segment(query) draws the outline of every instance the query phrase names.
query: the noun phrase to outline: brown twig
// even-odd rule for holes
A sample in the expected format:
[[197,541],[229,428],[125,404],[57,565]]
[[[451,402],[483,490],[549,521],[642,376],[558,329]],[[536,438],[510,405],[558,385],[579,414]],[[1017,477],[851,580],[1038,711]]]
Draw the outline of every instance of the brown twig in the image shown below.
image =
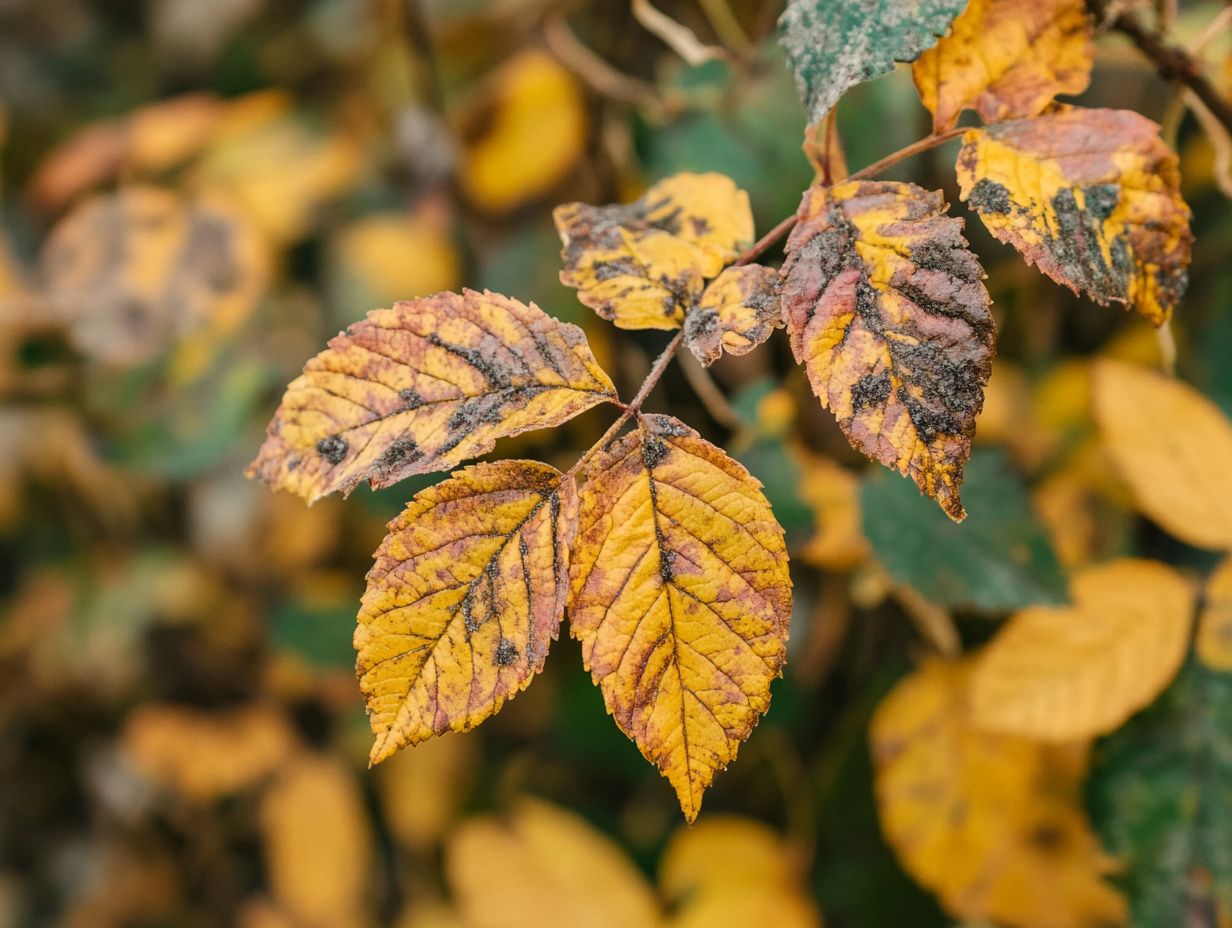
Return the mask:
[[793,214],[783,220],[748,249],[736,258],[733,264],[738,267],[749,263],[757,258],[767,250],[779,239],[790,231],[797,221],[797,216]]
[[898,150],[849,176],[848,180],[854,181],[867,179],[875,176],[892,166],[906,159],[939,146],[960,136],[968,130],[960,127],[948,130],[942,133],[930,135]]
[[709,373],[689,352],[681,354],[681,369],[696,395],[712,418],[722,426],[734,432],[739,432],[747,428],[747,424],[726,398],[722,390]]

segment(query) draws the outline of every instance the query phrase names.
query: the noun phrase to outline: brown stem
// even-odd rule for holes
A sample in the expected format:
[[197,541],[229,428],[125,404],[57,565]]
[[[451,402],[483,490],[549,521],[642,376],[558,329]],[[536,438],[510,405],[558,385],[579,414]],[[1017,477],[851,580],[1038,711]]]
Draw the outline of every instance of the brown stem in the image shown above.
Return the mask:
[[848,179],[852,181],[868,179],[877,175],[895,164],[957,138],[966,132],[966,128],[954,128],[942,133],[929,135],[888,155],[876,162],[850,175]]
[[783,220],[748,249],[736,258],[732,265],[739,266],[746,265],[761,255],[780,238],[789,232],[796,222],[798,218],[793,214]]

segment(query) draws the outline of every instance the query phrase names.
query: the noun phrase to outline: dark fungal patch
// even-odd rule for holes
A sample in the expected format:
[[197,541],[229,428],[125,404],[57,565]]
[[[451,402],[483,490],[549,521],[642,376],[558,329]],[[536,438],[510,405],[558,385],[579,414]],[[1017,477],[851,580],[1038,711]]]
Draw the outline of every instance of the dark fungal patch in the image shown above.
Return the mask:
[[394,440],[381,455],[373,465],[375,474],[386,479],[407,465],[415,463],[424,457],[424,453],[413,439],[403,437]]
[[880,407],[888,400],[892,387],[891,380],[888,372],[884,371],[874,374],[866,374],[858,380],[852,389],[852,404],[854,409],[858,410],[868,407]]
[[967,198],[968,202],[980,213],[1000,215],[1010,213],[1012,206],[1012,202],[1008,189],[1003,185],[987,178],[982,178],[974,184]]
[[669,453],[666,443],[654,437],[648,437],[642,445],[642,457],[644,466],[648,469],[652,469],[660,463]]
[[660,564],[659,570],[661,579],[664,584],[670,584],[675,578],[675,565],[678,557],[677,552],[664,548],[661,549]]
[[416,390],[412,388],[404,388],[398,391],[399,398],[402,402],[404,410],[414,410],[425,404],[425,401],[421,394]]
[[508,666],[514,664],[520,656],[517,647],[507,640],[502,639],[498,645],[494,655],[494,663],[499,666]]
[[1086,211],[1101,222],[1107,219],[1115,209],[1119,202],[1120,196],[1120,188],[1115,184],[1099,184],[1086,187],[1082,189]]
[[336,466],[344,460],[348,452],[349,448],[347,441],[339,436],[329,436],[318,441],[316,445],[316,451],[332,465]]
[[443,340],[435,333],[430,333],[427,340],[435,346],[444,350],[463,360],[480,373],[483,378],[492,386],[498,388],[507,388],[512,386],[512,376],[509,370],[494,362],[477,349],[460,346]]

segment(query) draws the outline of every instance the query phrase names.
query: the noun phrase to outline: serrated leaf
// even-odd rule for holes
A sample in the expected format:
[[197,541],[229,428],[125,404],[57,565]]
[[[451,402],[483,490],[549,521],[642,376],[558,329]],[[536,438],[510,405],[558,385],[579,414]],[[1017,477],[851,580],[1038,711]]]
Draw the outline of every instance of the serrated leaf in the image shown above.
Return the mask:
[[563,244],[561,282],[578,290],[578,300],[622,329],[673,329],[681,326],[686,312],[701,295],[705,279],[712,278],[752,242],[754,227],[748,196],[725,175],[681,173],[655,184],[636,202],[626,205],[592,206],[576,202],[557,207],[553,216]]
[[1184,668],[1174,684],[1153,706],[1105,741],[1100,748],[1100,761],[1088,790],[1093,817],[1111,852],[1122,860],[1122,882],[1130,899],[1134,926],[1223,925],[1232,917],[1232,674],[1210,671],[1192,662]]
[[940,132],[953,127],[963,109],[972,108],[988,123],[1034,116],[1045,110],[1058,94],[1080,94],[1088,85],[1094,56],[1093,27],[1082,0],[1037,0],[1028,4],[1014,0],[972,0],[954,22],[951,33],[917,58],[912,72],[923,103],[934,114],[934,130]]
[[1108,452],[1120,473],[1132,489],[1139,509],[1177,538],[1202,548],[1232,549],[1232,424],[1215,405],[1185,383],[1142,367],[1111,360],[1101,360],[1095,363],[1092,386],[1095,417]]
[[1024,927],[1076,928],[1124,922],[1125,902],[1102,878],[1110,868],[1075,798],[1083,765],[1074,747],[1051,747],[1019,737],[985,733],[972,726],[966,699],[969,665],[933,661],[897,685],[877,709],[870,732],[875,769],[875,789],[882,830],[908,874],[936,894],[946,909],[958,918]]
[[373,488],[386,487],[410,475],[443,470],[490,450],[499,438],[557,425],[597,404],[615,399],[614,385],[592,355],[580,328],[554,319],[535,306],[493,293],[466,290],[397,303],[392,309],[376,310],[332,340],[289,386],[268,430],[268,437],[247,472],[273,486],[296,493],[311,502],[338,489],[348,493],[365,478]]
[[1219,566],[1208,581],[1205,592],[1203,609],[1200,615],[1195,645],[1196,656],[1209,668],[1221,671],[1232,671],[1232,558],[1228,558]]
[[962,220],[946,217],[943,195],[903,182],[849,182],[830,188],[816,186],[806,191],[788,244],[782,284],[783,311],[796,360],[804,364],[814,392],[834,414],[853,447],[911,479],[957,521],[966,516],[958,494],[995,348],[995,330],[981,268],[961,234]]
[[935,604],[989,610],[1012,609],[1034,604],[1056,604],[1066,601],[1066,582],[1045,532],[1032,510],[1027,492],[1003,452],[981,451],[974,455],[969,466],[965,489],[972,506],[972,515],[961,525],[955,525],[909,485],[882,471],[865,480],[860,496],[864,532],[876,555],[894,579],[911,586]]
[[1189,227],[1190,210],[1180,197],[1178,159],[1159,138],[1157,124],[1131,111],[1071,108],[1059,112],[967,132],[956,163],[962,198],[973,207],[994,237],[1013,246],[1048,277],[1104,305],[1114,301],[1126,304],[1158,326],[1170,318],[1186,287],[1192,237]]
[[374,557],[356,628],[357,672],[376,740],[370,755],[375,764],[402,748],[446,731],[468,731],[496,712],[540,671],[563,616],[569,548],[576,527],[577,503],[573,484],[550,466],[530,461],[504,461],[475,465],[416,495],[395,521]]
[[896,62],[912,62],[948,29],[952,20],[962,11],[968,0],[789,0],[780,21],[780,42],[788,57],[810,124],[819,123],[849,88],[892,70]]
[[1072,579],[1073,606],[1026,609],[1013,616],[978,658],[970,687],[974,722],[987,730],[1051,741],[1075,740],[1109,733],[1157,697],[1177,673],[1187,651],[1193,619],[1194,595],[1185,579],[1166,564],[1151,561],[1126,559],[1087,568]]
[[758,483],[744,468],[679,421],[665,416],[642,416],[637,431],[615,442],[590,465],[580,494],[579,532],[572,558],[569,614],[572,634],[582,642],[583,658],[619,727],[674,785],[686,818],[693,822],[715,773],[726,767],[768,706],[770,685],[784,664],[792,594],[784,538]]
[[757,265],[726,268],[708,287],[695,305],[687,310],[684,324],[687,346],[700,363],[707,366],[718,360],[724,352],[734,355],[746,354],[768,339],[773,329],[783,324],[779,302],[779,275],[775,269]]

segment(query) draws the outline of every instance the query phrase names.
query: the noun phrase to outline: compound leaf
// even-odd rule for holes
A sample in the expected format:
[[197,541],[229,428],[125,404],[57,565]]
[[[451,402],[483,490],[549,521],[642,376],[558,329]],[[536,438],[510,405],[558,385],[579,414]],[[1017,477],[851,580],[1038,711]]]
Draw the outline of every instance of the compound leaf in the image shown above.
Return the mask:
[[375,764],[401,748],[447,731],[468,731],[496,712],[542,669],[550,641],[556,637],[564,606],[569,548],[576,527],[577,505],[573,484],[547,465],[529,461],[504,461],[475,465],[416,495],[396,520],[375,555],[356,628],[357,671],[376,739],[370,755]]
[[727,268],[708,286],[697,303],[687,311],[684,324],[687,345],[698,361],[707,366],[717,361],[724,351],[735,356],[747,353],[768,339],[773,329],[782,325],[778,294],[780,278],[776,270],[758,264]]
[[1125,303],[1158,326],[1168,319],[1186,287],[1192,237],[1189,226],[1190,210],[1180,197],[1178,159],[1159,138],[1157,124],[1131,111],[1071,108],[1056,113],[998,124],[966,133],[956,166],[962,195],[997,239],[1010,244],[1048,277],[1105,305],[1113,301]]
[[954,21],[951,33],[917,58],[912,72],[923,103],[934,115],[934,131],[941,132],[954,126],[962,109],[973,108],[986,123],[1035,116],[1047,108],[1057,94],[1080,94],[1089,83],[1094,51],[1093,28],[1082,0],[1038,0],[1029,4],[1012,0],[971,0],[965,11]]
[[784,664],[791,596],[784,537],[757,482],[744,468],[679,421],[666,416],[642,416],[638,430],[614,443],[592,463],[581,492],[579,532],[571,563],[570,620],[573,635],[582,642],[584,661],[603,693],[607,708],[621,728],[672,783],[688,821],[696,819],[704,792],[718,770],[725,768],[768,706],[770,685]]
[[943,196],[908,183],[864,181],[809,188],[804,195],[783,268],[782,306],[795,358],[804,364],[814,392],[834,414],[851,444],[871,458],[909,477],[955,521],[966,517],[958,494],[995,348],[995,330],[981,268],[961,234],[962,220],[946,217]]
[[373,488],[386,487],[410,475],[442,470],[491,450],[498,438],[556,425],[597,404],[615,399],[614,387],[593,356],[580,329],[550,317],[537,307],[493,293],[466,290],[397,303],[392,309],[376,310],[331,341],[289,386],[249,474],[312,501],[337,490],[348,492],[366,478]]
[[978,659],[972,681],[971,700],[975,723],[986,729],[1044,740],[1067,741],[1107,734],[1156,698],[1178,672],[1187,650],[1193,619],[1194,596],[1186,580],[1173,569],[1159,562],[1127,559],[1088,568],[1072,579],[1073,607],[1031,607],[1014,615]]

